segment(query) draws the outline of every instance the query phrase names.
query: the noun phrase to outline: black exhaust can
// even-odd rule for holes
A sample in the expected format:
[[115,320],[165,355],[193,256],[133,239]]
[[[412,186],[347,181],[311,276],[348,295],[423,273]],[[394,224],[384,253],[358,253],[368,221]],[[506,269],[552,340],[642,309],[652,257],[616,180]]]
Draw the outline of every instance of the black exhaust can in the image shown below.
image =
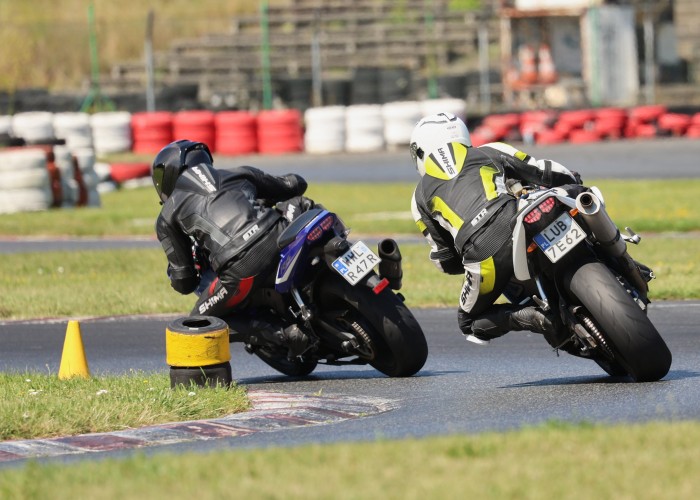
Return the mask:
[[401,262],[402,258],[398,244],[395,240],[388,238],[379,242],[378,247],[378,254],[381,260],[379,264],[379,274],[382,278],[386,278],[389,282],[389,286],[394,290],[399,290],[402,285],[402,279],[403,275]]

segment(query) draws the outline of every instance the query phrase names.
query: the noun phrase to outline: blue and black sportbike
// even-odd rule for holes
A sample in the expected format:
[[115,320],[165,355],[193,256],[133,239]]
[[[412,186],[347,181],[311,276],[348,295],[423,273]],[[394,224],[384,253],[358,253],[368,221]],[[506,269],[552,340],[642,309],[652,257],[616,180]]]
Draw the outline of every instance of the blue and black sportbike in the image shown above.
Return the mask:
[[280,260],[274,284],[256,294],[249,309],[250,318],[224,318],[229,325],[231,342],[244,342],[246,350],[276,370],[290,376],[304,376],[309,374],[321,363],[333,365],[368,364],[390,377],[404,377],[414,375],[422,368],[427,358],[428,348],[423,331],[398,292],[402,281],[401,256],[397,243],[391,239],[380,240],[376,253],[360,240],[352,244],[347,238],[349,232],[339,217],[326,209],[317,207],[303,213],[290,224],[279,237]]

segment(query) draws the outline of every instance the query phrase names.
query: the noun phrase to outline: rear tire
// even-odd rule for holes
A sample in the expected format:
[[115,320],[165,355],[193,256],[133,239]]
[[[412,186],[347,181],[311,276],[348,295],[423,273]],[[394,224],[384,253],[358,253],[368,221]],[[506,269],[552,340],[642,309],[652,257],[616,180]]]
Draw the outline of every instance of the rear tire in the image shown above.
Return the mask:
[[617,374],[617,363],[637,382],[655,381],[664,377],[670,369],[672,356],[666,344],[645,313],[622,287],[607,267],[600,262],[590,262],[577,269],[571,277],[570,286],[571,293],[576,296],[601,328],[603,334],[609,342],[615,357],[609,367]]
[[428,346],[421,327],[410,311],[393,291],[386,289],[377,294],[363,284],[353,286],[343,280],[333,277],[326,280],[320,288],[316,302],[318,313],[323,320],[345,331],[354,332],[361,341],[364,334],[369,338],[364,347],[368,348],[367,354],[360,356],[376,369],[390,377],[405,377],[414,375],[424,366],[428,353]]

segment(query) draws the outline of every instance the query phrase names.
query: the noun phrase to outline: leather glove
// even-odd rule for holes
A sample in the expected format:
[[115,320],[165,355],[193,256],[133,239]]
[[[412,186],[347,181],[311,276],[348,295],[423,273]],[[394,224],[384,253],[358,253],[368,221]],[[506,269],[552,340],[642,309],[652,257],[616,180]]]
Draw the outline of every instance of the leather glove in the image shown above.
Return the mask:
[[281,213],[288,221],[292,221],[302,213],[307,211],[315,207],[314,201],[309,198],[302,196],[298,196],[285,201],[279,202],[275,205],[275,209]]
[[308,185],[304,178],[296,174],[291,173],[281,176],[287,186],[297,195],[302,195],[307,189]]

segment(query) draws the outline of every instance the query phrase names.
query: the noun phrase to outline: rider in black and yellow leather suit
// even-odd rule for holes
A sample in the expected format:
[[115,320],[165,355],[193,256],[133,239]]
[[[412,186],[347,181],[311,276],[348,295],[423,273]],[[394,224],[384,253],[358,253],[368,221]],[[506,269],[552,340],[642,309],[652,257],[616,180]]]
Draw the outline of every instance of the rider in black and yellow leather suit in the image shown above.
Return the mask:
[[464,274],[464,281],[460,295],[458,320],[460,328],[470,341],[483,344],[512,330],[528,330],[541,333],[551,333],[555,319],[537,307],[495,303],[513,277],[511,221],[516,212],[517,201],[509,187],[517,182],[547,187],[570,185],[571,190],[579,188],[580,177],[554,161],[537,160],[505,143],[492,143],[472,148],[468,129],[461,119],[450,113],[441,113],[420,119],[413,132],[410,147],[412,158],[421,177],[412,197],[412,214],[417,225],[431,246],[430,259],[441,271],[451,274]]

